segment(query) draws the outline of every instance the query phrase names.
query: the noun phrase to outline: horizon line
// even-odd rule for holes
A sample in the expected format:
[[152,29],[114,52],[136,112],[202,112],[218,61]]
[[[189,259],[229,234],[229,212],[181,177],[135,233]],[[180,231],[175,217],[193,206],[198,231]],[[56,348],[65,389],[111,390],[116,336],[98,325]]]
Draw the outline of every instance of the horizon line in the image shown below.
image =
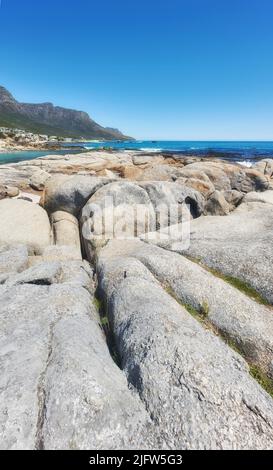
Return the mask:
[[181,139],[175,138],[177,139],[163,138],[148,138],[150,139],[144,138],[136,138],[133,140],[138,141],[145,141],[149,142],[154,141],[160,141],[164,142],[164,141],[168,142],[172,141],[173,142],[264,142],[273,143],[273,138],[269,139],[245,139],[247,138],[241,139]]

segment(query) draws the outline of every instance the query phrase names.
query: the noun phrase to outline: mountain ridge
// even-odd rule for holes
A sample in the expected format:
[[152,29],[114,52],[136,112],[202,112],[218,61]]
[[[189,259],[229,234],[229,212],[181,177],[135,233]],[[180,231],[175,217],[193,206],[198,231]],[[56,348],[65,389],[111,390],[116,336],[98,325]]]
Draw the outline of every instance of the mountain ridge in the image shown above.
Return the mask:
[[50,102],[38,103],[25,103],[17,101],[14,97],[4,86],[0,86],[0,126],[14,128],[21,128],[27,131],[41,134],[54,135],[63,137],[110,140],[125,140],[133,138],[124,135],[117,129],[104,127],[95,122],[86,112],[57,106]]

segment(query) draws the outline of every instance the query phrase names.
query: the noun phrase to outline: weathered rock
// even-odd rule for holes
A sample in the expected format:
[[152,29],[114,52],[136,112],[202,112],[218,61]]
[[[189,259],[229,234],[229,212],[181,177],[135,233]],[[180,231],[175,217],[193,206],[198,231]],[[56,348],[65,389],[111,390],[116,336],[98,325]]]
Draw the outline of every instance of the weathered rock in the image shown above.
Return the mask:
[[50,262],[48,263],[42,263],[32,267],[18,274],[10,276],[6,283],[7,286],[13,286],[23,284],[48,285],[53,284],[57,282],[61,275],[61,264],[56,262]]
[[223,216],[228,214],[230,210],[230,206],[228,202],[226,200],[223,193],[219,191],[215,191],[209,198],[207,202],[206,203],[204,214],[207,215],[219,215]]
[[181,221],[182,211],[179,214],[179,206],[187,203],[190,208],[190,212],[193,218],[199,217],[204,211],[204,198],[199,192],[180,183],[162,182],[146,182],[138,184],[147,192],[156,212],[156,215],[161,215],[157,222],[157,228],[165,227]]
[[229,207],[230,211],[234,210],[242,201],[244,194],[239,191],[235,190],[227,190],[223,192],[225,199],[229,204]]
[[77,175],[85,176],[96,175],[96,171],[81,170],[83,171],[78,171]]
[[110,180],[106,178],[98,178],[91,176],[71,176],[59,175],[48,180],[46,184],[43,204],[46,210],[50,213],[58,211],[64,211],[76,216],[79,216],[81,210],[92,195],[101,187],[105,184],[109,184]]
[[[49,285],[53,283],[69,284],[70,285],[83,287],[89,291],[93,296],[95,288],[94,272],[90,265],[87,261],[74,257],[74,251],[69,251],[70,247],[65,247],[53,246],[44,251],[43,255],[29,257],[29,266],[38,268],[36,272],[40,273],[45,272],[46,267],[51,266],[58,266],[58,274],[55,276],[50,278],[52,282],[45,283]],[[11,276],[9,274],[6,279]],[[22,274],[28,273],[26,271]]]
[[[153,165],[143,169],[141,172],[138,166],[130,175],[130,179],[133,179],[137,181],[174,181],[180,176],[179,171],[176,167],[163,164],[156,164],[158,165]],[[125,172],[125,178],[129,178],[129,174]]]
[[11,272],[20,272],[26,269],[28,265],[28,252],[27,247],[23,246],[11,246],[8,245],[4,246],[0,246],[0,274],[3,274]]
[[191,221],[192,219],[187,209],[183,209],[182,218],[182,222],[178,224],[171,225],[167,227],[158,229],[160,230],[147,233],[139,236],[139,240],[164,248],[168,250],[181,252],[189,247],[190,241],[190,233]]
[[26,169],[21,166],[14,164],[14,166],[10,165],[1,165],[0,180],[0,184],[2,185],[6,185],[17,186],[20,188],[26,188],[28,187],[29,179],[31,176],[32,171],[31,167],[28,166]]
[[40,286],[24,286],[8,288],[0,287],[1,302],[0,307],[1,335],[0,340],[1,362],[0,387],[0,419],[1,449],[110,449],[139,448],[147,446],[152,438],[148,430],[149,418],[143,406],[137,397],[128,390],[126,380],[119,368],[115,365],[109,353],[96,311],[90,302],[90,297],[85,289],[68,285]]
[[244,197],[244,201],[245,203],[256,202],[261,202],[269,204],[273,204],[273,190],[269,190],[261,193],[255,192],[251,192],[245,195]]
[[271,309],[256,302],[222,279],[216,277],[202,267],[180,255],[155,247],[139,241],[129,241],[122,243],[122,256],[134,257],[143,263],[162,284],[171,288],[173,295],[185,305],[195,308],[196,316],[200,315],[200,320],[203,318],[233,342],[251,364],[255,364],[266,373],[273,378],[273,317]]
[[63,246],[69,246],[74,247],[78,254],[79,260],[81,257],[81,245],[80,240],[78,219],[73,215],[63,211],[58,211],[51,214],[51,219],[53,231],[54,241],[56,245]]
[[82,260],[82,256],[78,249],[74,246],[68,246],[66,245],[62,246],[58,245],[53,245],[48,247],[43,251],[43,252],[42,256],[45,261],[56,261],[77,260]]
[[7,197],[14,198],[12,197],[16,197],[18,196],[20,192],[18,188],[16,187],[7,186],[6,188],[7,190]]
[[185,178],[181,177],[176,180],[176,182],[180,182],[185,184],[187,186],[200,192],[203,196],[208,197],[215,191],[214,185],[209,181],[209,182],[204,181],[200,179],[194,178]]
[[46,246],[50,245],[51,241],[51,230],[49,220],[47,214],[40,206],[26,201],[15,199],[6,199],[1,201],[0,202],[0,218],[1,222],[0,229],[0,244],[22,244],[27,246],[30,253],[40,254]]
[[90,199],[82,212],[81,224],[82,228],[82,234],[86,253],[90,260],[94,254],[94,250],[103,246],[109,239],[135,237],[145,234],[153,234],[157,229],[161,230],[173,224],[179,223],[192,217],[198,217],[204,212],[204,197],[198,192],[180,183],[168,182],[146,182],[132,183],[119,181],[104,186],[97,191]]
[[0,199],[2,199],[7,198],[5,197],[12,198],[18,196],[20,192],[18,188],[17,187],[7,186],[0,185]]
[[272,304],[273,302],[273,273],[272,269],[273,261],[273,210],[272,205],[264,202],[250,202],[242,204],[227,217],[215,216],[202,217],[191,222],[191,242],[185,253],[201,261],[205,265],[215,269],[227,275],[240,279],[251,286]]
[[42,191],[44,188],[46,183],[51,176],[49,173],[43,170],[38,169],[34,171],[30,179],[30,186],[34,189],[40,191]]
[[0,200],[1,200],[7,197],[6,186],[0,185]]
[[150,155],[136,154],[132,156],[132,158],[133,164],[138,166],[139,165],[155,165],[160,164],[164,162],[164,158],[162,156],[154,155]]
[[61,275],[59,279],[59,283],[70,285],[74,287],[82,287],[89,291],[92,296],[95,290],[94,273],[92,269],[87,261],[71,260],[61,261]]
[[244,170],[244,174],[245,173],[243,177],[235,175],[236,176],[231,177],[231,184],[232,188],[245,193],[252,191],[264,191],[268,189],[269,184],[269,180],[267,176],[252,168],[248,168]]
[[247,168],[234,164],[227,163],[222,161],[209,161],[207,162],[199,162],[188,165],[186,168],[181,170],[181,174],[185,176],[185,172],[189,173],[193,171],[199,173],[199,175],[205,174],[213,184],[216,190],[223,191],[234,189],[241,192],[258,191],[268,190],[269,180],[267,176],[254,169]]
[[131,257],[122,257],[123,263],[119,262],[117,276],[117,243],[109,242],[108,246],[101,250],[98,261],[99,286],[104,295],[120,358],[122,368],[125,372],[129,381],[137,390],[163,441],[168,448],[191,449],[264,449],[272,447],[273,431],[271,423],[273,419],[273,402],[269,395],[250,377],[245,361],[216,336],[206,330],[157,284],[148,280],[149,272],[140,262],[136,276],[135,263],[131,274]]
[[[184,168],[180,172],[182,177],[194,177],[206,181],[206,176],[213,185],[215,189],[220,191],[225,190],[231,189],[229,175],[228,177],[227,171],[230,165],[223,163],[225,162],[196,162],[189,164]],[[231,165],[233,172],[238,172],[238,167],[234,165]]]
[[263,159],[255,164],[253,167],[253,169],[257,170],[262,173],[266,175],[270,178],[272,178],[273,176],[273,159]]
[[184,184],[195,189],[205,196],[207,197],[215,191],[215,187],[209,178],[204,172],[192,169],[187,165],[179,171],[180,176],[177,180],[177,182],[182,181],[184,182]]
[[146,191],[138,185],[128,182],[115,182],[102,187],[92,196],[84,208],[82,214],[81,222],[82,226],[82,235],[86,253],[91,260],[96,246],[101,248],[110,238],[131,238],[145,232],[149,232],[155,225],[155,212],[150,199]]
[[115,167],[115,171],[118,172],[119,176],[125,179],[132,181],[141,180],[142,178],[143,172],[143,168],[138,166],[132,165],[120,165],[122,166]]
[[192,179],[197,179],[203,181],[207,183],[210,183],[210,179],[205,172],[201,170],[195,169],[194,168],[192,165],[188,164],[188,165],[179,170],[181,177],[189,179],[194,178]]
[[[179,177],[187,181],[187,185],[196,189],[205,195],[210,193],[214,190],[228,190],[235,189],[243,192],[264,190],[270,187],[270,165],[265,171],[265,162],[260,172],[254,167],[250,169],[241,165],[228,163],[220,160],[194,157],[183,157],[175,155],[145,155],[138,152],[127,151],[121,152],[95,151],[74,155],[51,155],[33,160],[2,166],[1,165],[0,184],[6,184],[26,188],[33,183],[35,188],[41,189],[48,175],[52,175],[55,181],[53,185],[48,188],[48,196],[46,202],[52,212],[59,210],[67,210],[63,198],[65,193],[61,193],[62,204],[51,207],[50,198],[54,199],[53,194],[56,183],[61,184],[68,175],[74,175],[73,178],[90,177],[91,174],[105,174],[109,179],[120,177],[134,181],[176,181]],[[93,193],[86,194],[85,190],[79,192],[86,201]],[[73,207],[74,216],[77,211]],[[60,194],[58,188],[56,195]],[[89,183],[83,183],[85,187]],[[67,191],[71,194],[68,186]],[[64,178],[61,182],[60,177]]]
[[102,177],[111,178],[109,179],[113,180],[117,178],[117,175],[112,171],[107,169],[103,169],[98,172],[97,173],[98,176]]

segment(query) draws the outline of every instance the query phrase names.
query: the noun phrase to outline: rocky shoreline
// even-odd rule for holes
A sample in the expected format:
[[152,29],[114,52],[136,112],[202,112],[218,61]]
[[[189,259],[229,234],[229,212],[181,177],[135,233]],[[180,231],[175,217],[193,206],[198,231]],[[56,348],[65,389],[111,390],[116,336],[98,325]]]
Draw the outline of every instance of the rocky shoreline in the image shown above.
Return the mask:
[[[18,129],[13,129],[0,127],[0,153],[23,151],[31,151],[35,150],[48,151],[66,149],[72,148],[68,145],[75,140],[60,137],[37,134]],[[80,143],[78,147],[80,149]],[[71,147],[76,149],[77,147]]]
[[[216,159],[134,152],[93,151],[74,155],[54,155],[0,167],[0,324],[1,383],[0,390],[0,448],[8,449],[271,449],[273,440],[273,272],[273,159],[262,160],[250,168]],[[181,228],[187,223],[189,243],[180,244]],[[129,210],[141,208],[137,228]],[[114,209],[114,237],[109,231],[110,210]],[[132,236],[121,236],[125,222]],[[180,208],[176,215],[170,210],[173,206]]]

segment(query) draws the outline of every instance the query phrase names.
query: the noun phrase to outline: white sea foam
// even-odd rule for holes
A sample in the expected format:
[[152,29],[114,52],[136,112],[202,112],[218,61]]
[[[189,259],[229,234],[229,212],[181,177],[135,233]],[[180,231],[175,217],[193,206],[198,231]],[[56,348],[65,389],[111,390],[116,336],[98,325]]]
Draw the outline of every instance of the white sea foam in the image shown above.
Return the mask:
[[95,147],[85,146],[83,147],[88,150],[93,149],[95,149]]
[[162,151],[162,149],[160,148],[140,148],[141,152],[142,151],[153,153],[157,153]]
[[245,161],[238,161],[237,163],[243,166],[245,166],[249,168],[250,168],[254,165],[253,164],[251,161],[247,160]]

